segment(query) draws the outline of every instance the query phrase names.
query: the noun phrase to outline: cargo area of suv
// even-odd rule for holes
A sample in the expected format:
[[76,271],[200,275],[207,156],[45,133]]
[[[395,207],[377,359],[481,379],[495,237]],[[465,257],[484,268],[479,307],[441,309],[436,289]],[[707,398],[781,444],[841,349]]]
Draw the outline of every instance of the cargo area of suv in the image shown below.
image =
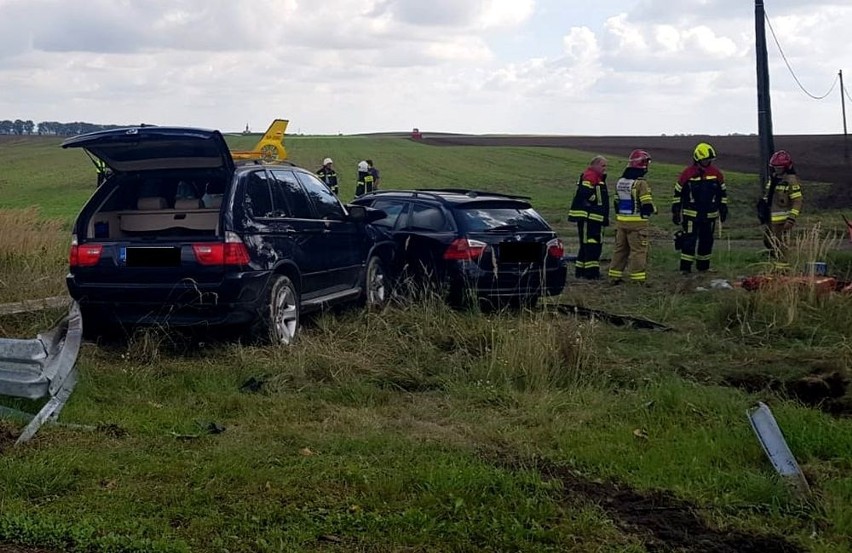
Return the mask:
[[384,268],[392,247],[369,224],[369,212],[359,206],[348,209],[312,174],[290,164],[235,163],[219,131],[162,127],[141,127],[97,132],[64,141],[63,148],[80,148],[109,167],[110,175],[85,204],[74,224],[67,281],[71,296],[80,303],[85,332],[92,337],[116,328],[116,323],[131,325],[244,325],[265,341],[289,343],[297,335],[300,313],[336,303],[350,301],[383,302]]

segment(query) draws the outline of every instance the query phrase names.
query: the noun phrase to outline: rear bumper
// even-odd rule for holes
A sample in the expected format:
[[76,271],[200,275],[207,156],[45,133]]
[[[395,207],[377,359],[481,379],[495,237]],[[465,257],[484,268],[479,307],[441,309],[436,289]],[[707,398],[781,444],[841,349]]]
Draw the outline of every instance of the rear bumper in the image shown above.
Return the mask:
[[252,272],[227,273],[220,281],[213,283],[201,283],[188,279],[175,283],[87,283],[72,274],[67,275],[66,280],[70,295],[79,302],[85,315],[96,316],[103,321],[113,321],[134,325],[158,325],[181,326],[245,324],[254,320],[271,272]]
[[543,270],[539,267],[514,268],[510,269],[498,267],[496,273],[492,271],[486,271],[475,265],[466,263],[460,263],[450,271],[449,284],[452,292],[461,293],[471,292],[480,297],[499,298],[525,298],[543,296],[558,295],[563,291],[567,276],[567,267],[561,262]]

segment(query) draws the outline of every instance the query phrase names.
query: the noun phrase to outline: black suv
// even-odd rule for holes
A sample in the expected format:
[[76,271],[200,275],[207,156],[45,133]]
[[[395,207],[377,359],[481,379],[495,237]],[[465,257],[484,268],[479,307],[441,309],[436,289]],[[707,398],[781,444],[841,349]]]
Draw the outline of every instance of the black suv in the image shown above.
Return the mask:
[[452,304],[464,303],[473,297],[494,304],[508,303],[534,306],[541,295],[557,295],[563,290],[566,280],[566,267],[563,261],[564,246],[554,231],[532,207],[526,197],[461,189],[437,190],[383,190],[360,196],[354,203],[382,210],[387,215],[373,224],[386,228],[394,237],[396,252],[391,270],[400,281],[412,280],[417,284],[424,281],[439,286]]
[[385,214],[359,206],[346,207],[310,172],[288,164],[235,163],[220,132],[187,128],[145,126],[91,133],[65,140],[62,148],[82,148],[109,167],[109,176],[83,207],[74,225],[67,282],[71,296],[80,303],[86,335],[93,336],[115,328],[115,322],[136,325],[244,325],[262,341],[289,344],[298,332],[301,313],[335,303],[360,300],[369,304],[382,304],[385,298],[385,268],[393,254],[393,243],[386,234],[367,223]]

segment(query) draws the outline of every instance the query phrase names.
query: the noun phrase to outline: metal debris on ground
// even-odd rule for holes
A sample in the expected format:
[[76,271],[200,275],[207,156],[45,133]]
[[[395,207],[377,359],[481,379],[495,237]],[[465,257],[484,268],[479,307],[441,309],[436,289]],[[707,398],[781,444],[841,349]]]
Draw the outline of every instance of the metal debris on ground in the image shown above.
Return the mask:
[[768,406],[762,402],[758,402],[757,406],[748,410],[747,415],[754,431],[766,455],[780,476],[802,495],[810,495],[810,490],[808,483],[795,458],[789,448],[777,423]]
[[712,279],[710,282],[711,289],[720,289],[731,290],[735,288],[732,285],[728,280],[724,279]]
[[68,315],[53,329],[32,339],[18,339],[0,338],[0,395],[33,400],[48,399],[40,411],[34,415],[6,407],[0,407],[0,415],[29,421],[17,439],[16,445],[30,440],[45,422],[56,420],[76,385],[77,375],[75,366],[82,339],[82,322],[78,304],[72,303]]
[[594,309],[568,304],[558,304],[553,305],[560,314],[571,315],[593,319],[598,319],[620,327],[629,327],[647,330],[668,331],[674,330],[671,327],[648,319],[631,316],[614,314],[601,310]]

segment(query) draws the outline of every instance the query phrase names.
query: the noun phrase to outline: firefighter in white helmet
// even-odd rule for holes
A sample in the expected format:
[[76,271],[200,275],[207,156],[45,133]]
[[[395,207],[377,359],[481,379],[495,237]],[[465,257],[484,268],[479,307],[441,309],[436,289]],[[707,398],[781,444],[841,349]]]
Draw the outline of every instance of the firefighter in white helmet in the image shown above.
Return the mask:
[[374,178],[369,169],[369,165],[365,159],[359,162],[357,167],[358,173],[355,196],[358,197],[366,193],[373,191],[373,186]]
[[337,173],[333,166],[333,160],[327,156],[323,161],[323,166],[315,172],[318,176],[335,195],[339,195],[339,189]]

